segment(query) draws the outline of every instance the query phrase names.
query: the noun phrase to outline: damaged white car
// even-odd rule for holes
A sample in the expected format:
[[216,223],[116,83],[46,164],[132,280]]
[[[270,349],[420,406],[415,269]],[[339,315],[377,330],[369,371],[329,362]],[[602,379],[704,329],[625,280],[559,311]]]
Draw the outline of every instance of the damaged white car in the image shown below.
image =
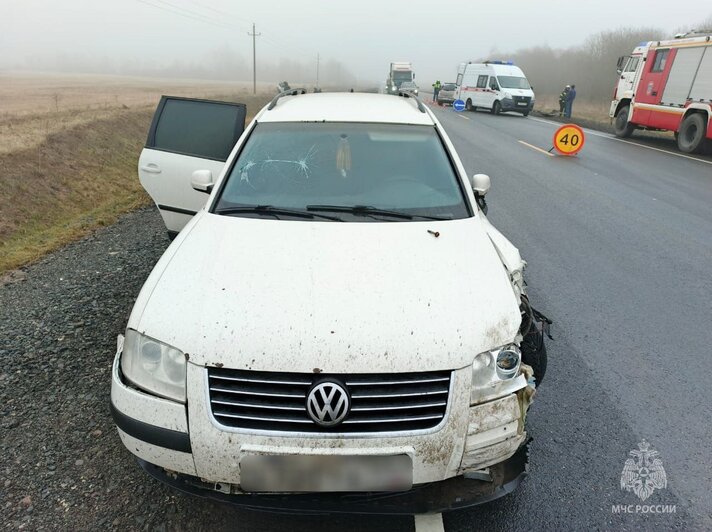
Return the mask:
[[[491,500],[510,492],[525,474],[527,459],[526,413],[547,365],[542,330],[547,320],[528,305],[523,278],[524,264],[516,248],[489,223],[483,212],[490,179],[481,173],[469,179],[449,139],[433,114],[415,98],[372,94],[279,94],[242,133],[244,109],[230,104],[163,98],[139,166],[153,170],[141,178],[160,208],[170,230],[180,231],[141,289],[115,356],[110,406],[123,443],[149,473],[178,489],[256,508],[289,511],[408,513],[442,512]],[[201,204],[180,202],[198,193]]]

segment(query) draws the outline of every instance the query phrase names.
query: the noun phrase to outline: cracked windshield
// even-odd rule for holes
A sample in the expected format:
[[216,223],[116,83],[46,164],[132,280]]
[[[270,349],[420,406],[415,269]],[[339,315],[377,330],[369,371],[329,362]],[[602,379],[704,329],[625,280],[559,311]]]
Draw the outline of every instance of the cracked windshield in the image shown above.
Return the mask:
[[[300,124],[264,123],[257,126],[233,167],[215,210],[219,212],[236,207],[264,206],[312,211],[342,209],[358,209],[341,215],[341,219],[349,221],[384,221],[379,217],[363,216],[359,208],[387,210],[406,215],[452,219],[468,217],[468,212],[450,161],[440,138],[432,127],[372,124]],[[253,213],[240,212],[247,217]],[[391,218],[396,222],[404,218]]]

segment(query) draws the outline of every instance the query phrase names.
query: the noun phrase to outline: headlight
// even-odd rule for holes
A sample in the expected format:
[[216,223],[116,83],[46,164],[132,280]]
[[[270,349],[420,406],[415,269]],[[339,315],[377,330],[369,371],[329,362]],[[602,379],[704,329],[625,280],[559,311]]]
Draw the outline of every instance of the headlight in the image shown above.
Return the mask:
[[519,368],[521,354],[516,346],[510,346],[499,351],[496,355],[495,363],[497,376],[503,380],[509,379],[515,376]]
[[121,359],[121,370],[126,379],[138,387],[148,392],[180,402],[186,402],[186,361],[184,353],[175,348],[127,328]]
[[[515,345],[510,345],[478,354],[475,358],[472,365],[472,377],[471,404],[476,404],[491,396],[509,393],[520,387],[520,383],[515,382],[519,372],[521,361],[521,354],[519,348]],[[526,386],[526,381],[522,384]]]
[[506,99],[512,99],[512,95],[510,93],[506,93],[506,91],[503,96],[505,100]]

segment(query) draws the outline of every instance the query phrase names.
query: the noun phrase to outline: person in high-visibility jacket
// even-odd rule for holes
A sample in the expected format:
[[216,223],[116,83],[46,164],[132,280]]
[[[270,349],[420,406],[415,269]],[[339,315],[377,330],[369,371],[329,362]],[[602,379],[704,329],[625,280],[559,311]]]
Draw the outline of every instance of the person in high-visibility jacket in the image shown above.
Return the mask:
[[439,91],[440,93],[441,86],[441,82],[437,79],[436,82],[432,84],[433,90],[433,102],[437,102]]

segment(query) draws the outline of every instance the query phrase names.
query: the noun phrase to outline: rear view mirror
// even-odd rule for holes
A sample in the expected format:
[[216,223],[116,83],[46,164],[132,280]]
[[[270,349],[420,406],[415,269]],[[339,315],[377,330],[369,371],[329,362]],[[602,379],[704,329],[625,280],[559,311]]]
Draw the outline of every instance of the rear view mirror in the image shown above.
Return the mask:
[[206,193],[211,193],[214,184],[213,181],[212,172],[209,170],[197,170],[192,173],[191,180],[191,184],[192,188],[198,191]]

